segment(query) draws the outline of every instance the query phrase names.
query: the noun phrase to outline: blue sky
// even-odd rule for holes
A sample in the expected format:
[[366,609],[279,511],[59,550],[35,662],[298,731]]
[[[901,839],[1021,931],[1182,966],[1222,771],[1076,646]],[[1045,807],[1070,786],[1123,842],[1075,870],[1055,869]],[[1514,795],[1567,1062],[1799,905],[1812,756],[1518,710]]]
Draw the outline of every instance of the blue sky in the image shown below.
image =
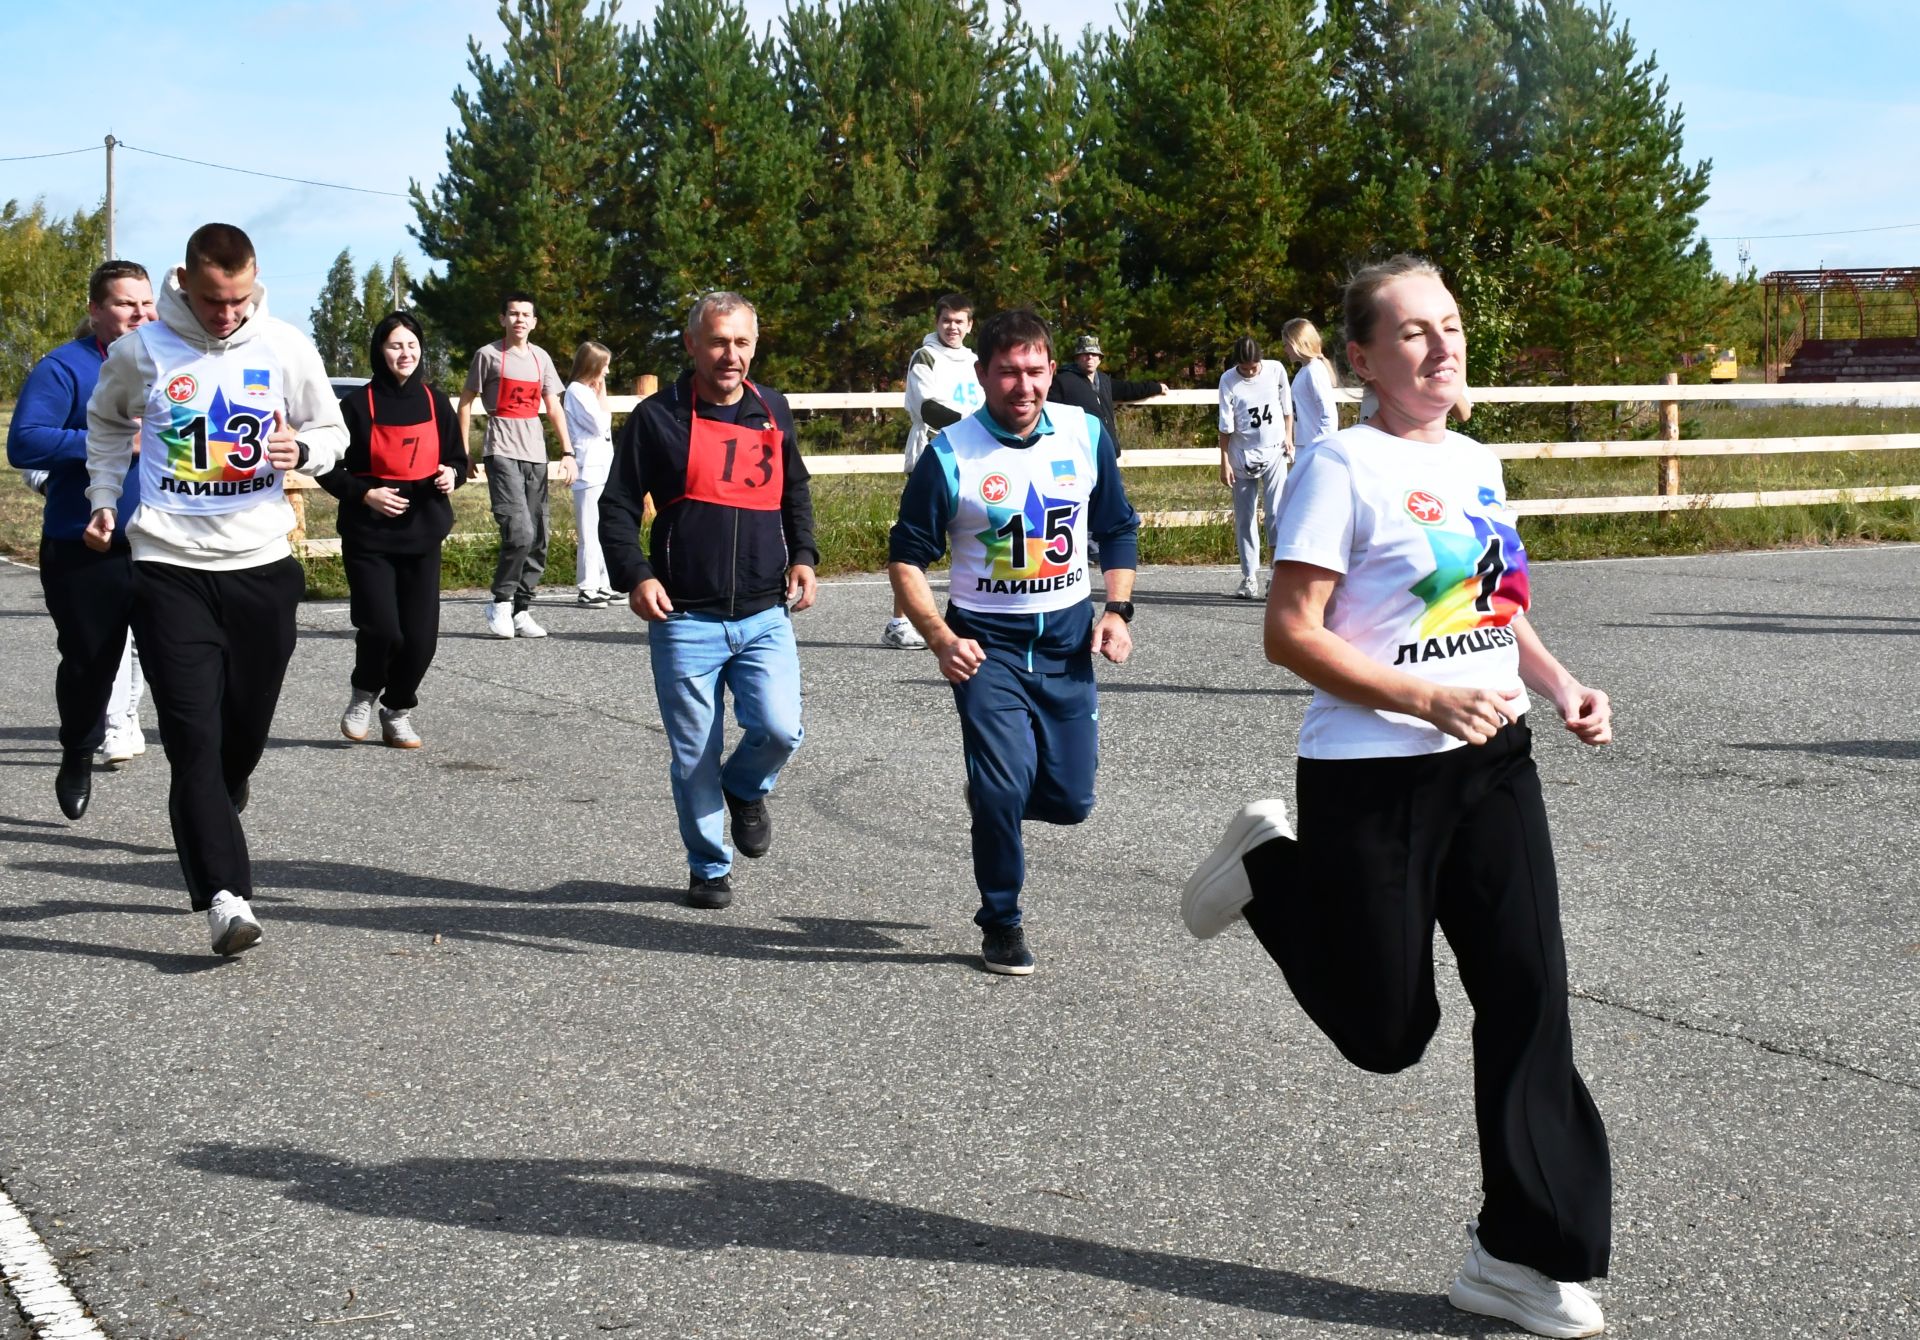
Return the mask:
[[[9,52],[13,106],[45,111],[8,117],[0,134],[0,158],[97,146],[109,132],[138,149],[404,195],[410,178],[429,186],[442,169],[452,90],[466,76],[466,34],[497,49],[496,0],[255,0],[156,5],[123,0],[70,5],[0,4],[0,46]],[[1920,263],[1920,83],[1912,73],[1912,19],[1887,0],[1729,0],[1624,0],[1614,6],[1644,51],[1651,48],[1686,118],[1686,157],[1713,160],[1712,196],[1699,221],[1723,270],[1734,268],[1744,238],[1759,269]],[[407,200],[242,176],[122,150],[117,157],[119,251],[156,268],[174,263],[189,231],[211,217],[239,222],[255,237],[275,312],[303,326],[334,255],[349,246],[359,268],[401,252],[422,268],[406,229],[413,216]],[[0,165],[0,200],[39,198],[61,213],[98,205],[105,174],[101,152]],[[1114,12],[1102,1],[1027,0],[1027,20],[1068,33]],[[777,20],[785,0],[749,0],[756,23]],[[1772,236],[1914,224],[1847,236],[1778,238]],[[626,4],[623,21],[646,20],[653,3]],[[90,47],[101,33],[114,34],[109,56]]]

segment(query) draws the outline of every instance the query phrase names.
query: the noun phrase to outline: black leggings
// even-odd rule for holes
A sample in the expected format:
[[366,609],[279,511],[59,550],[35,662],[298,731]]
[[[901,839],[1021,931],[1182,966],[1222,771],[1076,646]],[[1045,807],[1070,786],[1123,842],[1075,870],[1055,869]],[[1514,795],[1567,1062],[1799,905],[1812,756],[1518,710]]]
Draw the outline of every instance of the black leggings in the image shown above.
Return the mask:
[[56,630],[60,658],[55,678],[55,695],[59,719],[59,742],[63,751],[92,753],[103,741],[106,711],[127,640],[133,601],[132,560],[125,540],[120,535],[107,553],[95,552],[79,539],[43,537],[40,550],[42,587]]
[[1269,841],[1244,858],[1255,896],[1246,917],[1306,1012],[1351,1062],[1380,1074],[1402,1070],[1419,1060],[1439,1021],[1431,952],[1435,924],[1446,934],[1474,1012],[1475,1108],[1485,1192],[1478,1233],[1488,1252],[1569,1282],[1606,1275],[1610,1248],[1611,1170],[1603,1122],[1574,1066],[1555,867],[1529,729],[1516,722],[1487,744],[1414,757],[1298,761],[1298,841]]
[[350,679],[354,689],[382,695],[384,706],[393,711],[409,710],[418,704],[417,691],[436,653],[439,617],[441,548],[415,554],[366,553],[355,550],[350,539],[343,549],[343,563],[350,590],[350,616],[357,631],[355,665]]
[[300,562],[290,557],[250,569],[210,571],[157,561],[134,561],[134,630],[156,709],[171,778],[169,802],[173,836],[193,908],[204,911],[220,889],[250,899],[252,892],[249,852],[234,802],[262,756],[296,637],[296,610],[306,585]]

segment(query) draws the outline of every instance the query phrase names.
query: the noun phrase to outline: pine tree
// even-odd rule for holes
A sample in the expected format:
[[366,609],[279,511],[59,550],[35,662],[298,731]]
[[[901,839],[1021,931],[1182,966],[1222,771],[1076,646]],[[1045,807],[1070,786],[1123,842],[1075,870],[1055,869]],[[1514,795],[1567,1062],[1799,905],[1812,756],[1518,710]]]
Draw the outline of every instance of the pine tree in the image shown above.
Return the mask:
[[426,255],[445,264],[445,274],[425,277],[416,286],[420,315],[450,341],[469,348],[497,336],[499,303],[507,290],[526,290],[537,299],[541,322],[535,338],[564,362],[579,340],[594,335],[606,317],[612,250],[604,233],[604,195],[616,157],[622,94],[621,34],[610,5],[588,14],[589,0],[504,0],[497,13],[506,31],[499,62],[483,54],[478,40],[469,39],[469,68],[475,87],[454,92],[460,124],[447,135],[447,168],[428,197],[416,182],[411,189],[418,224],[412,231]]
[[344,249],[333,262],[310,318],[313,340],[329,373],[338,376],[366,375],[366,326],[362,297],[356,285],[353,260],[349,250]]

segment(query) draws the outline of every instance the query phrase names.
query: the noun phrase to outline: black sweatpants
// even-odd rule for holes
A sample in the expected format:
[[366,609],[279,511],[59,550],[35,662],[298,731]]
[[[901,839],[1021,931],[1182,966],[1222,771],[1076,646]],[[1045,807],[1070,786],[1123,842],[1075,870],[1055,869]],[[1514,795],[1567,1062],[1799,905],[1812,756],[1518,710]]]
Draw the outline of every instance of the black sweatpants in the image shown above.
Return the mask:
[[54,680],[59,723],[59,742],[63,751],[92,753],[104,741],[105,715],[128,635],[133,601],[132,561],[125,538],[118,535],[107,553],[96,552],[79,539],[42,538],[40,553],[41,581],[48,609],[55,625],[60,660]]
[[1448,939],[1474,1013],[1475,1112],[1484,1177],[1479,1235],[1488,1252],[1569,1282],[1606,1275],[1610,1251],[1611,1169],[1603,1122],[1574,1066],[1555,867],[1529,728],[1522,722],[1505,726],[1491,743],[1417,757],[1298,761],[1298,839],[1267,842],[1244,858],[1255,897],[1246,917],[1308,1014],[1351,1062],[1380,1074],[1402,1070],[1419,1060],[1439,1021],[1431,950],[1436,922]]
[[217,572],[155,561],[134,562],[134,629],[156,710],[171,775],[169,805],[174,840],[193,908],[204,911],[219,890],[252,897],[250,862],[245,837],[233,802],[261,758],[296,637],[295,614],[304,589],[304,572],[298,560],[290,557],[263,566]]
[[350,684],[357,690],[383,695],[382,704],[391,711],[409,710],[418,704],[417,690],[435,655],[438,636],[441,556],[439,546],[418,554],[369,553],[356,549],[350,539],[343,547],[343,564],[350,590],[350,616],[356,631],[356,656]]

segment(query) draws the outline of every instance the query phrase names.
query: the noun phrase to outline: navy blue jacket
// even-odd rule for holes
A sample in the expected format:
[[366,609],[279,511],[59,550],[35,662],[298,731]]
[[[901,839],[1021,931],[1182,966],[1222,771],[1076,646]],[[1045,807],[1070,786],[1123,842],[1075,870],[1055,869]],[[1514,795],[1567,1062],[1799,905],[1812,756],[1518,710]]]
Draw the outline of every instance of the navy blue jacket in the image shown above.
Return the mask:
[[[93,512],[85,494],[89,483],[86,463],[87,405],[97,382],[107,349],[90,333],[53,349],[29,373],[14,410],[7,438],[8,462],[16,468],[49,471],[42,530],[49,539],[80,539]],[[139,472],[137,458],[119,499],[116,537],[124,535],[127,521],[140,503]]]
[[[1065,609],[1047,613],[987,614],[949,605],[944,617],[956,634],[978,641],[988,655],[1034,673],[1059,674],[1090,657],[1094,616],[1091,598]],[[957,503],[939,454],[929,446],[909,476],[889,539],[889,560],[926,568],[944,556]],[[1087,422],[1094,439],[1098,472],[1087,510],[1087,536],[1098,545],[1102,569],[1136,569],[1140,519],[1125,492],[1112,439],[1091,415]],[[1007,431],[983,408],[974,416],[1004,444],[1026,448],[1054,429],[1044,410],[1034,432],[1024,438]]]

